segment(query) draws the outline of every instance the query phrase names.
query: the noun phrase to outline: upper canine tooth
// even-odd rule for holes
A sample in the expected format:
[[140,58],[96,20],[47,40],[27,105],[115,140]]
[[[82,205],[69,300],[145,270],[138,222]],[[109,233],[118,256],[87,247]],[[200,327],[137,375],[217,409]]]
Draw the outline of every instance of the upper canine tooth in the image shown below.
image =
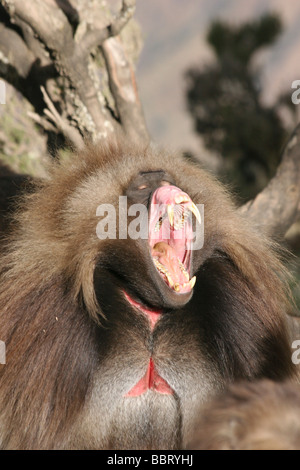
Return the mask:
[[201,216],[199,211],[195,204],[192,202],[190,209],[191,211],[194,215],[200,224],[201,224]]
[[174,222],[174,210],[173,206],[169,204],[167,207],[168,216],[171,228],[172,226],[173,228]]
[[183,194],[177,194],[174,199],[175,203],[178,204],[185,202],[189,202],[190,200],[190,199],[187,195]]

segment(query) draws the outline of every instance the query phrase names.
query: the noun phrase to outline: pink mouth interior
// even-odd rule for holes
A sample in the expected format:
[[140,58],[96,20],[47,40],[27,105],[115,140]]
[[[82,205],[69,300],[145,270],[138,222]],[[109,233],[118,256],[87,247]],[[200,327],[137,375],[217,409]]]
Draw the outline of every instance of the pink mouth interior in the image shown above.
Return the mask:
[[[158,187],[153,195],[151,204],[149,230],[149,241],[152,258],[159,273],[170,288],[179,293],[191,292],[193,286],[190,281],[190,274],[191,252],[193,233],[190,207],[192,202],[188,195],[175,186],[169,185]],[[184,197],[184,202],[177,204],[174,199],[179,199]],[[168,206],[173,214],[173,220],[170,221]]]

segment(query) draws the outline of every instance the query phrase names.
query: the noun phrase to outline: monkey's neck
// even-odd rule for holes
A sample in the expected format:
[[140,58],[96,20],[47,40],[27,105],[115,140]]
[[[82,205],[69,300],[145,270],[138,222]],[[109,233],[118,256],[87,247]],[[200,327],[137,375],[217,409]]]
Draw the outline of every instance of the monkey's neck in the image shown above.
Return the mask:
[[[144,375],[135,385],[125,396],[128,397],[134,397],[139,396],[148,391],[148,390],[152,390],[162,394],[172,395],[174,392],[167,382],[161,377],[157,371],[152,357],[150,357],[147,369]],[[143,314],[146,315],[150,323],[151,330],[153,330],[163,311],[155,311],[148,309],[137,301],[133,299],[124,291],[123,292],[125,297],[131,306],[139,311]]]

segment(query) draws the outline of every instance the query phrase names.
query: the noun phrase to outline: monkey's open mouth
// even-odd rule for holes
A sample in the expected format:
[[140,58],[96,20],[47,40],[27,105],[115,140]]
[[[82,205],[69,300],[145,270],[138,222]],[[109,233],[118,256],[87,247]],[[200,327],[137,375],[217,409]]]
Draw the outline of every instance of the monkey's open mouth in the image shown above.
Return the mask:
[[191,255],[193,239],[192,214],[194,214],[200,224],[201,222],[201,217],[198,209],[187,194],[175,186],[169,185],[158,187],[152,197],[150,212],[149,233],[149,240],[152,258],[155,266],[162,278],[171,289],[180,294],[187,293],[193,289],[196,281],[196,276],[190,278],[191,262]]

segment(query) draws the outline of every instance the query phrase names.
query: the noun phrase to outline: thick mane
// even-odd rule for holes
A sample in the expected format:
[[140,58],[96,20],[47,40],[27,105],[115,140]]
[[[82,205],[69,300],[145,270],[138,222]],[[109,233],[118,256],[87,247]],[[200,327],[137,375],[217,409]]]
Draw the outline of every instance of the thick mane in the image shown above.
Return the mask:
[[[205,239],[205,251],[199,273],[200,290],[195,292],[193,303],[199,302],[199,322],[202,314],[207,328],[215,328],[216,333],[209,336],[212,349],[220,360],[224,359],[224,375],[232,378],[237,375],[251,377],[253,368],[256,375],[265,374],[273,358],[276,363],[274,378],[290,374],[288,341],[285,332],[285,317],[288,307],[284,269],[269,241],[265,240],[237,213],[227,193],[212,177],[180,157],[147,148],[125,146],[123,142],[88,148],[82,153],[51,167],[48,179],[38,183],[36,190],[24,198],[15,217],[15,232],[8,241],[1,265],[2,271],[0,290],[0,339],[7,344],[7,364],[0,367],[0,438],[3,448],[63,448],[68,446],[68,437],[78,414],[89,397],[91,380],[99,362],[98,321],[102,313],[94,294],[93,277],[98,254],[102,249],[102,242],[96,236],[96,208],[102,203],[118,204],[118,199],[135,174],[142,170],[165,169],[173,175],[178,186],[188,192],[194,202],[205,205],[205,233],[212,235]],[[265,334],[265,345],[261,351],[257,345]],[[259,357],[267,352],[269,359],[265,365]],[[282,354],[282,365],[278,363],[278,353]]]

